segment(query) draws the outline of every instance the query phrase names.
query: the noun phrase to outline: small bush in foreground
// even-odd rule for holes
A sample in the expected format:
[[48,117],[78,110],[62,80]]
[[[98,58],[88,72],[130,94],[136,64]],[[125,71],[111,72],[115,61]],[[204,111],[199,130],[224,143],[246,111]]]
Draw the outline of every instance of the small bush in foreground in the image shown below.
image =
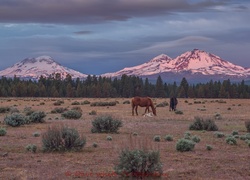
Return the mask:
[[247,132],[250,132],[250,121],[246,121],[245,124],[245,126],[247,130]]
[[192,151],[194,149],[195,145],[195,143],[191,140],[186,139],[182,138],[183,139],[179,139],[177,142],[176,146],[176,150],[182,152],[188,151]]
[[94,133],[117,133],[120,127],[122,127],[122,121],[118,119],[114,119],[113,117],[109,115],[104,115],[106,116],[100,116],[95,118],[92,122],[93,128],[92,126],[91,132]]
[[26,147],[27,152],[28,151],[32,151],[30,152],[36,153],[37,147],[35,144],[28,144]]
[[147,177],[154,177],[161,176],[162,174],[162,165],[160,161],[160,155],[159,151],[151,151],[141,150],[135,149],[137,150],[131,150],[126,149],[122,150],[119,156],[119,163],[114,168],[116,173],[122,176],[130,177],[135,178],[139,178],[143,179]]
[[62,116],[63,117],[67,119],[77,119],[81,118],[82,114],[82,113],[76,110],[69,110],[61,114]]
[[19,113],[13,113],[13,114],[6,116],[4,119],[5,124],[9,125],[13,127],[17,127],[23,125],[27,123],[27,118],[23,115]]
[[56,126],[50,126],[52,127],[48,127],[47,131],[43,134],[42,135],[43,151],[47,152],[56,151],[62,151],[79,150],[83,148],[86,143],[86,139],[80,136],[77,130],[73,128],[70,128],[66,126],[60,126],[62,127]]
[[46,116],[45,112],[41,111],[36,111],[32,113],[29,117],[30,122],[37,123],[41,123],[45,122],[44,117],[46,117]]
[[7,132],[5,128],[0,127],[0,136],[5,136]]

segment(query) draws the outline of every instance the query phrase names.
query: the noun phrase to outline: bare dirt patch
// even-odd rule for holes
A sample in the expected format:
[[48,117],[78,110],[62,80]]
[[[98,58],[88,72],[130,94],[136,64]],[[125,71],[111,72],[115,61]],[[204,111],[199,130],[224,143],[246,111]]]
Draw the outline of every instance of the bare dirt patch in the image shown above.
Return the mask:
[[[24,125],[20,127],[13,127],[7,126],[2,122],[7,113],[0,114],[0,127],[4,127],[8,130],[6,136],[0,136],[0,179],[72,179],[76,178],[89,179],[117,179],[118,177],[114,172],[114,167],[117,162],[119,153],[122,148],[130,143],[129,138],[132,136],[148,143],[148,148],[157,149],[160,151],[161,161],[163,165],[163,175],[160,179],[250,179],[250,157],[249,148],[243,140],[237,139],[237,145],[230,145],[225,143],[225,138],[218,138],[214,137],[214,132],[202,131],[188,131],[189,126],[194,120],[194,116],[208,117],[213,118],[216,113],[220,114],[223,119],[215,119],[215,123],[219,127],[219,131],[226,135],[231,134],[233,130],[237,130],[241,136],[247,133],[244,123],[250,116],[250,100],[228,99],[219,100],[217,99],[179,99],[179,103],[177,109],[184,113],[180,115],[168,111],[168,107],[157,107],[157,117],[143,117],[144,108],[138,108],[139,116],[132,116],[131,105],[122,103],[129,99],[71,99],[33,98],[2,98],[0,101],[0,107],[15,107],[21,112],[27,107],[31,107],[32,109],[46,112],[46,123]],[[86,137],[87,141],[86,145],[80,152],[50,153],[46,153],[42,152],[42,144],[41,137],[34,137],[32,133],[37,132],[42,133],[46,131],[48,127],[54,124],[63,124],[75,128]],[[118,134],[105,134],[91,133],[92,121],[96,116],[88,114],[93,110],[97,111],[97,116],[103,114],[110,114],[122,120],[123,125]],[[201,141],[197,143],[193,151],[187,152],[177,152],[175,146],[178,139],[182,138],[187,131],[200,137]],[[75,106],[81,107],[83,114],[79,120],[67,120],[62,118],[60,114],[52,114],[51,110],[57,107],[71,108]],[[82,102],[85,100],[92,102],[106,101],[116,101],[120,103],[115,106],[104,107],[85,105],[71,105],[74,101]],[[25,148],[28,144],[36,144],[38,148],[37,153],[27,152]],[[163,139],[168,134],[173,135],[173,141],[168,142]],[[152,138],[156,135],[161,136],[161,142],[154,142]],[[155,104],[161,103],[169,99],[154,99]],[[65,102],[59,106],[52,104],[59,99]],[[106,139],[107,135],[112,136],[113,140],[108,142]],[[205,149],[208,144],[214,148],[210,151]],[[97,149],[92,146],[94,142],[98,144]],[[137,136],[133,136],[136,132]]]

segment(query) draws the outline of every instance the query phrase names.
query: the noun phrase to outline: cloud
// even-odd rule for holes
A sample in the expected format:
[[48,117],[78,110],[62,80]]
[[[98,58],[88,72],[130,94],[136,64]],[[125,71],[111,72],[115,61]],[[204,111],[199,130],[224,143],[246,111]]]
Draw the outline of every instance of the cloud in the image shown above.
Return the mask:
[[35,1],[31,0],[2,0],[0,3],[0,22],[5,23],[47,23],[51,24],[55,23],[62,24],[91,23],[98,23],[110,21],[124,21],[134,17],[143,17],[163,15],[181,11],[184,12],[189,12],[200,11],[205,8],[211,7],[222,4],[223,0],[217,1],[206,0],[201,3],[191,3],[187,0],[124,0],[50,0],[39,0]]
[[77,35],[82,35],[94,33],[92,31],[88,31],[84,30],[86,31],[82,30],[84,31],[78,31],[73,33]]
[[127,52],[129,53],[146,53],[163,52],[167,50],[165,49],[176,47],[178,47],[189,44],[202,43],[204,43],[214,41],[214,39],[206,37],[200,36],[188,36],[186,37],[171,41],[163,42],[156,43],[152,45],[145,48],[144,48],[137,50]]

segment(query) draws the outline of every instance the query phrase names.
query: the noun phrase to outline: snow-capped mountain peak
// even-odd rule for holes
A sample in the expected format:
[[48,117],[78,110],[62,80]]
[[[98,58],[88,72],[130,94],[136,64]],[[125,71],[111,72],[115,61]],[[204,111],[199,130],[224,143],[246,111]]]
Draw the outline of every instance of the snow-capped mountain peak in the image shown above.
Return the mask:
[[81,78],[85,78],[87,75],[74,70],[68,68],[61,65],[55,61],[54,61],[52,57],[48,56],[39,56],[41,57],[33,58],[27,58],[2,71],[0,71],[0,76],[10,77],[14,77],[14,76],[23,78],[27,78],[38,79],[42,76],[44,77],[48,77],[51,75],[59,73],[61,74],[61,78],[64,79],[68,74],[72,76],[72,78],[77,78],[77,77]]
[[156,57],[149,61],[150,62],[161,62],[168,61],[168,62],[173,59],[168,56],[164,54],[162,54],[157,56]]

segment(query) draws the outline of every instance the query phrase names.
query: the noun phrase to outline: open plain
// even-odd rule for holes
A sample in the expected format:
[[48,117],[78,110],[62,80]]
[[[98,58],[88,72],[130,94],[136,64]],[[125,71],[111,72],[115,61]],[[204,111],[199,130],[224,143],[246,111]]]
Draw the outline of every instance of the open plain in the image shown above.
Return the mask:
[[[213,119],[221,132],[227,135],[235,131],[239,132],[239,136],[247,134],[247,130],[245,126],[245,121],[249,121],[250,117],[250,101],[247,99],[180,99],[176,109],[184,114],[177,114],[168,110],[169,106],[161,107],[157,107],[157,116],[151,117],[146,117],[142,116],[145,108],[138,107],[139,116],[132,116],[131,109],[131,104],[124,104],[125,101],[130,101],[130,99],[122,98],[97,98],[93,99],[89,98],[76,99],[70,98],[2,98],[0,101],[0,107],[9,107],[16,108],[22,113],[25,107],[30,107],[36,111],[44,111],[46,114],[45,123],[35,123],[14,127],[8,126],[4,124],[4,118],[10,113],[0,113],[0,127],[5,127],[8,133],[4,136],[0,136],[0,179],[73,179],[77,178],[86,179],[116,179],[120,177],[114,173],[114,167],[118,160],[119,152],[126,147],[134,148],[138,147],[145,146],[149,149],[159,150],[162,164],[163,173],[161,179],[250,179],[250,149],[245,141],[238,138],[237,145],[230,145],[226,143],[225,138],[216,138],[213,131],[193,131],[189,130],[189,126],[194,120],[194,116]],[[86,138],[87,142],[81,151],[77,152],[42,152],[42,134],[46,131],[49,125],[60,124],[75,128]],[[109,114],[123,121],[123,125],[117,134],[91,133],[92,121],[95,118],[104,114]],[[177,140],[183,137],[185,132],[189,132],[200,137],[201,141],[196,144],[193,151],[185,152],[179,152],[175,149]],[[65,119],[60,114],[50,113],[54,108],[59,107],[53,104],[58,100],[65,102],[59,106],[70,109],[76,105],[82,109],[82,117],[77,120]],[[116,106],[91,106],[88,104],[72,105],[73,102],[82,102],[86,100],[93,102],[106,102],[117,101]],[[38,147],[36,153],[28,152],[25,147],[29,144],[34,144]],[[153,99],[155,106],[170,99],[166,99],[157,98]],[[164,141],[165,135],[173,135],[173,141]],[[153,139],[155,135],[161,136],[161,142],[155,142]],[[89,115],[92,110],[96,111],[97,115]],[[107,141],[106,136],[112,136],[112,141]],[[39,137],[32,136],[36,132],[41,133]],[[211,145],[213,149],[209,151],[205,147]],[[216,114],[221,116],[217,120],[215,117]],[[98,144],[97,148],[93,147],[93,143]]]

